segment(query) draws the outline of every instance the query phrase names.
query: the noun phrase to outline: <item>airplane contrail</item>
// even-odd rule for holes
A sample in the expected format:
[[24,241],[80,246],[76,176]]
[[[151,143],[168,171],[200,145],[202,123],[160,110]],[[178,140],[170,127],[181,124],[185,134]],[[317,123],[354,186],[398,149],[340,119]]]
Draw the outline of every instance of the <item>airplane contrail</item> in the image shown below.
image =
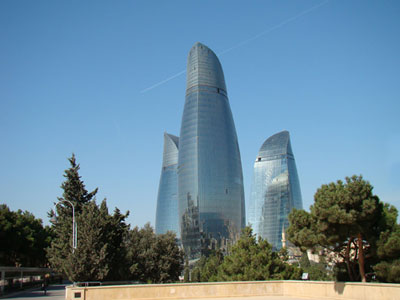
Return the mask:
[[176,74],[169,77],[151,86],[142,90],[141,93],[144,93],[153,89],[173,79],[187,72],[184,70],[177,73]]
[[[224,50],[216,55],[220,56],[229,52],[257,39],[282,27],[311,12],[322,6],[327,4],[330,1],[328,0],[320,3],[314,6],[303,11],[296,15],[285,20],[278,24],[273,26],[262,32],[261,32],[250,38],[240,42],[233,46]],[[145,93],[185,73],[186,73],[186,69],[179,72],[153,85],[140,91],[141,93]]]

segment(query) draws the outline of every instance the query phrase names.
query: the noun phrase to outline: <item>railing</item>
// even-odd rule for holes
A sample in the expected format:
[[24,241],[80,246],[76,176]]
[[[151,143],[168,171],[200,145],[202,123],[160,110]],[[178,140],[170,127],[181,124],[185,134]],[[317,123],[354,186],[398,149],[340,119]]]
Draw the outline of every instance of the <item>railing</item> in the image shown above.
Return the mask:
[[54,273],[52,269],[48,268],[39,268],[17,267],[8,267],[0,266],[1,279],[0,280],[0,295],[3,295],[7,292],[22,289],[25,287],[35,286],[41,284],[44,280],[45,274],[49,274],[49,280],[52,281],[56,280],[60,280],[61,276]]

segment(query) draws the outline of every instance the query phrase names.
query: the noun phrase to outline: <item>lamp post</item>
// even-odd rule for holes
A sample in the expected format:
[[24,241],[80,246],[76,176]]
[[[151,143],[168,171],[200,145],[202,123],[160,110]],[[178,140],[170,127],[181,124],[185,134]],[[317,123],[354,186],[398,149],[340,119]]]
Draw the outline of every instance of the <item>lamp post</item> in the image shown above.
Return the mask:
[[66,202],[70,204],[72,208],[72,251],[74,254],[74,251],[77,247],[77,224],[75,221],[75,210],[74,206],[72,202],[68,200],[58,200],[60,201],[56,203],[54,207],[55,216],[54,219],[55,219],[57,213],[56,209],[57,205],[58,205],[63,202]]

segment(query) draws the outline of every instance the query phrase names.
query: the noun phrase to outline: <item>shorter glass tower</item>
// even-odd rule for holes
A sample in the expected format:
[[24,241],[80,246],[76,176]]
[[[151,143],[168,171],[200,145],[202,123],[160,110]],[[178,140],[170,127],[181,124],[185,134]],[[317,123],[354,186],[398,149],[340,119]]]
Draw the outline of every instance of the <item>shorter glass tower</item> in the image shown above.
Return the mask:
[[178,238],[180,234],[178,212],[178,190],[177,173],[179,145],[179,138],[173,135],[164,132],[164,140],[163,161],[158,194],[156,216],[156,234],[162,234],[171,231],[175,232]]
[[276,251],[282,248],[282,232],[289,226],[288,219],[288,215],[293,208],[302,209],[302,201],[299,180],[292,150],[288,131],[282,131],[268,138],[261,147],[254,165],[254,171],[249,210],[249,222],[253,229],[254,233],[271,243]]

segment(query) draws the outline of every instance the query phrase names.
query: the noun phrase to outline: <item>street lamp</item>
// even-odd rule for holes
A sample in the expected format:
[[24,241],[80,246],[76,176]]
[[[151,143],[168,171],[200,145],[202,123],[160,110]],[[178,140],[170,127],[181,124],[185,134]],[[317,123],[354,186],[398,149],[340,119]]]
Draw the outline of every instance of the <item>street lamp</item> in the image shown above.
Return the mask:
[[55,216],[51,219],[54,221],[56,220],[56,216],[57,212],[56,209],[57,205],[58,205],[63,202],[66,202],[70,204],[72,208],[72,251],[74,254],[74,251],[77,247],[77,224],[75,221],[75,210],[74,206],[72,202],[68,200],[58,200],[60,201],[56,203],[54,207]]

